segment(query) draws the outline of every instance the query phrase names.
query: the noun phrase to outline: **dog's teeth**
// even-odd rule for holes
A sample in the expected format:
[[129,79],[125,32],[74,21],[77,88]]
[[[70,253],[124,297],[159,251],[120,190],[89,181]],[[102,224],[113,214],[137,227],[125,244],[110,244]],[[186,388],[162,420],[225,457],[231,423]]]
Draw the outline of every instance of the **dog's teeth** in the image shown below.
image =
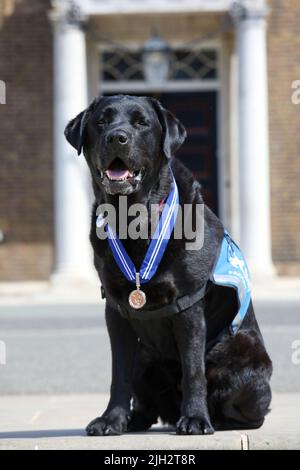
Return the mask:
[[117,181],[122,182],[127,180],[131,178],[134,178],[139,181],[140,180],[142,175],[140,170],[136,170],[133,172],[132,172],[128,170],[124,176],[114,177],[113,176],[110,170],[107,170],[105,173],[110,181]]

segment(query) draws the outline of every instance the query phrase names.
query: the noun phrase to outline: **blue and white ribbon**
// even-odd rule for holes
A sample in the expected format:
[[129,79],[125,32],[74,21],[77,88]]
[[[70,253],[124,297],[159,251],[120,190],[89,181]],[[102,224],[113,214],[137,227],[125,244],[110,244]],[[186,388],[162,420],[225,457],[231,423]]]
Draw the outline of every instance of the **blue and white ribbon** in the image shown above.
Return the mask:
[[168,196],[154,234],[139,271],[137,272],[134,264],[127,253],[123,244],[117,235],[107,223],[106,230],[109,244],[115,260],[121,270],[128,281],[136,283],[137,273],[139,273],[140,284],[148,282],[155,274],[166,248],[175,224],[177,216],[179,203],[179,195],[177,185],[172,173],[173,180],[172,183],[172,189]]

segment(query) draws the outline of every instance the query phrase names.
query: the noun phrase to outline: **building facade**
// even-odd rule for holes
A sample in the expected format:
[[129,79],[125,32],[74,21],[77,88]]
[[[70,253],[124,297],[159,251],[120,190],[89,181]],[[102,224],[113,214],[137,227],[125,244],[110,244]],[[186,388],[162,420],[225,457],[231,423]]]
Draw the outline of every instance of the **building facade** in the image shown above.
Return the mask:
[[[178,116],[187,128],[188,138],[178,155],[194,173],[202,184],[205,201],[218,215],[245,252],[254,273],[265,277],[276,272],[281,275],[300,275],[300,186],[298,182],[300,171],[298,152],[300,145],[298,91],[300,72],[297,22],[300,6],[296,0],[271,0],[267,3],[261,0],[235,2],[227,0],[151,1],[84,0],[73,2],[65,0],[3,0],[1,4],[0,49],[0,78],[6,85],[6,104],[0,105],[2,127],[0,137],[2,153],[0,179],[0,280],[59,279],[88,278],[93,275],[88,236],[91,200],[89,177],[83,156],[78,157],[64,139],[63,131],[67,121],[85,108],[94,95],[119,93],[155,96]],[[146,77],[143,52],[145,43],[155,34],[163,39],[169,47],[171,59],[167,79],[158,83]]]

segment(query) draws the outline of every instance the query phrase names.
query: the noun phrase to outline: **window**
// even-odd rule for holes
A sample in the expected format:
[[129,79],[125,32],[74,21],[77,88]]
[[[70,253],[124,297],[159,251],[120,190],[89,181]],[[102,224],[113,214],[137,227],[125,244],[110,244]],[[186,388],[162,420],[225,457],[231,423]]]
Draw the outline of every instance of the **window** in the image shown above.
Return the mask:
[[[191,81],[200,80],[204,81],[218,78],[218,52],[214,49],[190,49],[183,48],[173,50],[171,54],[172,59],[171,63],[169,81],[174,81],[187,80]],[[120,82],[129,82],[133,81],[144,82],[142,53],[140,49],[133,51],[114,48],[115,49],[106,50],[102,52],[101,57],[102,66],[100,80],[106,84]]]

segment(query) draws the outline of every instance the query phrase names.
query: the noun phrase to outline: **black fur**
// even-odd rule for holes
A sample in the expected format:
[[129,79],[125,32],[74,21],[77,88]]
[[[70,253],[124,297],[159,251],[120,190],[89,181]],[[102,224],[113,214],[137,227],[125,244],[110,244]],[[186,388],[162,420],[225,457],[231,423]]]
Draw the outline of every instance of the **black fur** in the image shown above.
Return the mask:
[[[146,430],[160,417],[163,422],[176,425],[177,434],[211,434],[216,429],[231,429],[254,428],[262,425],[271,401],[270,380],[272,365],[264,346],[251,304],[241,328],[234,337],[228,333],[218,336],[228,326],[235,315],[237,306],[233,290],[211,285],[206,297],[187,310],[171,318],[144,321],[123,319],[107,300],[106,319],[112,350],[112,380],[110,401],[103,415],[90,423],[87,428],[88,435],[113,435],[128,431]],[[118,207],[120,195],[126,195],[128,205],[140,201],[148,207],[165,199],[171,188],[171,179],[168,167],[170,161],[179,190],[181,205],[189,203],[195,205],[203,202],[199,185],[188,170],[172,156],[185,139],[185,131],[181,123],[155,100],[148,98],[120,96],[95,99],[88,109],[81,113],[68,124],[65,134],[68,140],[80,154],[82,146],[91,172],[96,202],[93,209],[90,237],[94,252],[95,265],[107,297],[127,306],[129,294],[133,288],[120,271],[105,240],[100,240],[96,235],[96,208],[100,203],[108,202]],[[147,297],[147,309],[151,310],[173,302],[176,298],[196,291],[206,282],[216,260],[223,236],[223,226],[217,217],[205,205],[204,246],[198,251],[185,251],[185,240],[175,240],[172,236],[156,274],[149,283],[142,285]],[[132,170],[142,170],[142,180],[122,183],[111,182],[103,175],[106,169],[119,162]],[[139,267],[145,255],[150,240],[127,240],[122,241],[135,266]],[[121,134],[126,136],[126,145],[118,139]]]

